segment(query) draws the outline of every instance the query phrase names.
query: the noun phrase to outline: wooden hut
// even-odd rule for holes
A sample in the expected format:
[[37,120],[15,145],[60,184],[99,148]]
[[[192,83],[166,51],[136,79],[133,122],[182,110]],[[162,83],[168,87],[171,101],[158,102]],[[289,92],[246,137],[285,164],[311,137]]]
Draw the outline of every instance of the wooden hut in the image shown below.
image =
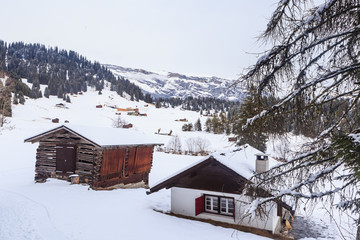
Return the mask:
[[153,147],[162,143],[157,143],[152,139],[136,131],[127,129],[90,127],[71,125],[63,125],[29,138],[23,141],[32,143],[39,142],[36,155],[35,180],[39,182],[45,181],[48,177],[68,180],[70,175],[75,174],[79,174],[81,183],[88,183],[91,187],[95,189],[123,187],[148,187],[148,177],[152,164]]

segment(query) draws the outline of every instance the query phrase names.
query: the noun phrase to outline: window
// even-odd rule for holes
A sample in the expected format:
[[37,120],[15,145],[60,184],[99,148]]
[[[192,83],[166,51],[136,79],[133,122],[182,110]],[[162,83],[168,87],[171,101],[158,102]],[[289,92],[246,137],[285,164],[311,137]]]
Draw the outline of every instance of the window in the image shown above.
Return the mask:
[[231,198],[225,198],[221,197],[220,200],[220,212],[221,214],[230,215],[232,216],[234,211],[234,200]]
[[215,196],[211,196],[205,195],[205,210],[208,212],[213,212],[217,213],[218,211],[218,197]]
[[234,200],[233,198],[223,197],[211,195],[205,195],[204,202],[205,200],[205,212],[215,213],[225,215],[234,216]]

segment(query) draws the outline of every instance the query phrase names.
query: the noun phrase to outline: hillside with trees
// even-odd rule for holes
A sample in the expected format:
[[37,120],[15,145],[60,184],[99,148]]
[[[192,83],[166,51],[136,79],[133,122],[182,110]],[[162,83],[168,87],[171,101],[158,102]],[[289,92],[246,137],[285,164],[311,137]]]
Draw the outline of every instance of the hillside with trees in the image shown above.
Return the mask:
[[[66,99],[68,94],[75,94],[82,91],[87,92],[87,86],[95,87],[97,91],[101,92],[104,87],[104,81],[110,82],[113,90],[120,94],[127,93],[133,100],[143,100],[144,96],[140,88],[123,78],[117,78],[107,69],[98,62],[92,62],[88,60],[83,56],[74,51],[68,51],[57,48],[59,47],[48,48],[40,44],[26,44],[22,42],[8,43],[0,40],[0,71],[4,72],[17,81],[22,78],[26,78],[28,82],[34,84],[30,92],[17,91],[19,95],[25,95],[32,98],[47,97],[51,95]],[[44,93],[40,92],[39,84],[48,85]]]

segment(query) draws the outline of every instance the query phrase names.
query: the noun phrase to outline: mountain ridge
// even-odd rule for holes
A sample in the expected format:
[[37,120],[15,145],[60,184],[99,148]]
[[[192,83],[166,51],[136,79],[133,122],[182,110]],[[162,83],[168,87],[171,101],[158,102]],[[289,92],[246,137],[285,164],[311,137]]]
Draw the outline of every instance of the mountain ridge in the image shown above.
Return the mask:
[[117,77],[125,78],[139,87],[145,92],[150,94],[154,97],[168,98],[173,97],[183,98],[192,97],[210,97],[233,101],[239,101],[244,95],[244,91],[234,86],[236,80],[231,80],[214,76],[210,77],[189,76],[189,75],[171,72],[158,72],[135,68],[124,67],[111,64],[102,64]]

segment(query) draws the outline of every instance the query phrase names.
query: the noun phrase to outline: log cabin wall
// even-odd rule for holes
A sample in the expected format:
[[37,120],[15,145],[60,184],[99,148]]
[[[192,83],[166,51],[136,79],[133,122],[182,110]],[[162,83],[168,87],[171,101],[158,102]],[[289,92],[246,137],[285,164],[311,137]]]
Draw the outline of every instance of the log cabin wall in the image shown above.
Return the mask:
[[154,147],[152,146],[148,146],[126,147],[126,146],[106,148],[103,151],[102,157],[101,169],[98,173],[98,175],[93,178],[97,180],[93,184],[93,188],[106,188],[114,185],[121,184],[143,183],[147,188],[148,182],[148,176],[151,169],[153,152]]
[[76,169],[75,173],[79,175],[80,177],[80,182],[82,182],[89,183],[90,185],[97,179],[94,179],[96,173],[100,171],[102,158],[102,153],[101,148],[95,147],[94,145],[90,144],[83,143],[79,143],[77,146],[77,156]]
[[93,182],[93,174],[99,166],[96,166],[96,162],[100,160],[101,156],[98,155],[99,149],[87,141],[63,129],[43,137],[39,141],[39,145],[36,156],[35,175],[35,181],[43,181],[50,177],[64,179],[68,180],[68,178],[71,173],[66,173],[57,171],[57,159],[60,146],[67,146],[74,149],[75,160],[75,169],[74,173],[80,174],[80,181],[83,182],[89,183]]

